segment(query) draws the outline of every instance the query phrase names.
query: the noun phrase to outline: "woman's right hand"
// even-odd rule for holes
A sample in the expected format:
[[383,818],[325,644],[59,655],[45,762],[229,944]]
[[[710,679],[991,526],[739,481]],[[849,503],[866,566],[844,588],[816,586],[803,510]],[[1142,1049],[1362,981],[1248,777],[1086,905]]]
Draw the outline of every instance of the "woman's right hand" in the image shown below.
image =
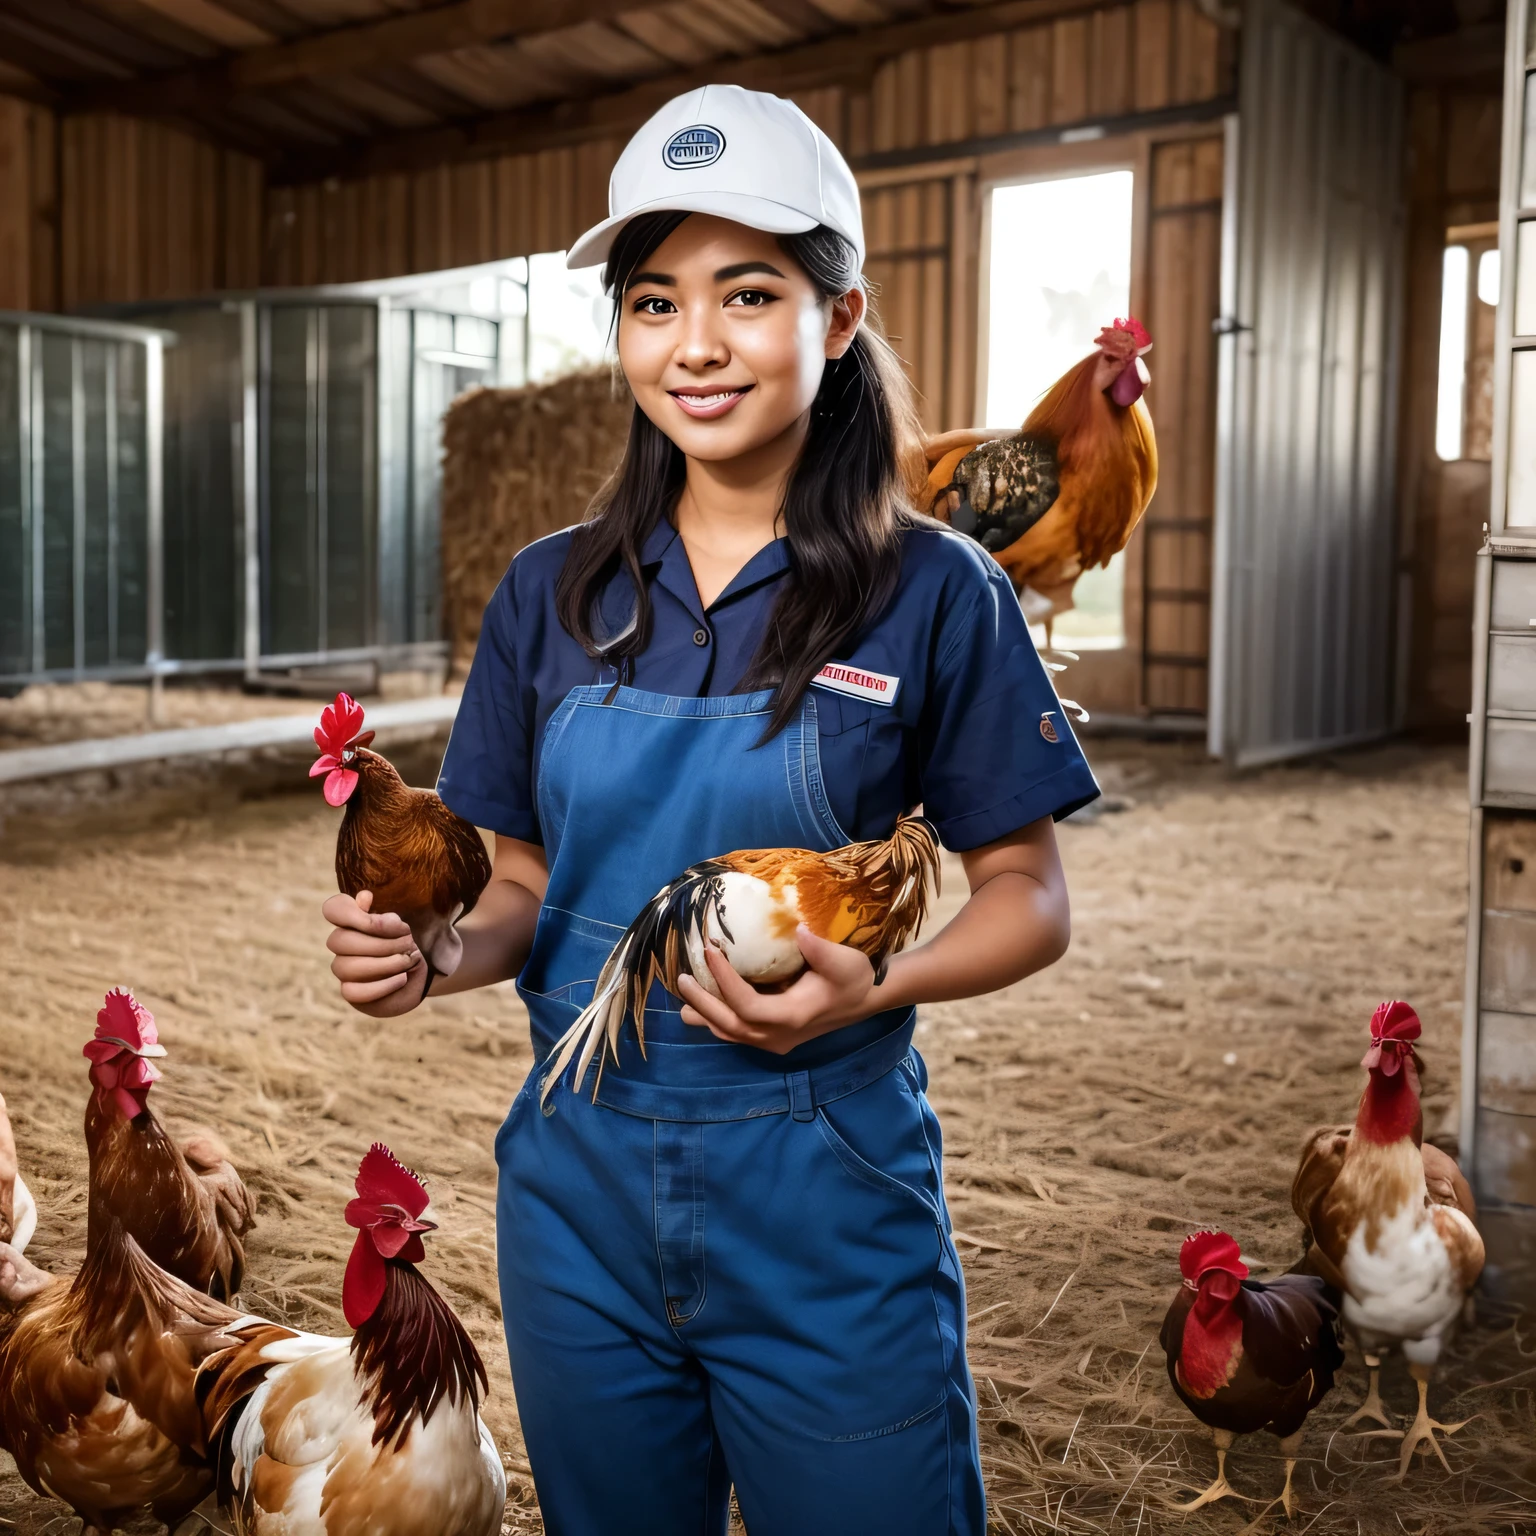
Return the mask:
[[427,964],[416,945],[408,925],[395,913],[372,913],[372,892],[364,890],[354,897],[338,892],[322,905],[322,914],[333,927],[326,944],[333,956],[330,969],[340,984],[342,998],[357,1011],[376,1018],[396,1017],[412,1010],[422,1002],[427,984]]

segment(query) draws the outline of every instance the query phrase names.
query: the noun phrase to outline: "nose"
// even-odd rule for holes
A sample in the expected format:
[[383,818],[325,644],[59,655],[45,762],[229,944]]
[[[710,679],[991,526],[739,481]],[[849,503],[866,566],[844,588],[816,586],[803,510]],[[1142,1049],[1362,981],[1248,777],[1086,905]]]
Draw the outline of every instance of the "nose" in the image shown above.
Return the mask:
[[685,326],[675,357],[678,364],[689,372],[702,373],[712,368],[725,366],[730,360],[730,353],[718,326],[718,314],[715,305],[698,305],[689,307],[685,313]]

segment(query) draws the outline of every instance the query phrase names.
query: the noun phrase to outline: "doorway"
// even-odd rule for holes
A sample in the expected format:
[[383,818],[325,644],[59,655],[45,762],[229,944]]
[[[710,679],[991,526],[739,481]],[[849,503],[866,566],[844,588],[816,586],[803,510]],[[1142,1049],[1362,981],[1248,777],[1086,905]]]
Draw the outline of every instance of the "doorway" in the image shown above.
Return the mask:
[[[984,222],[984,316],[978,421],[984,425],[1018,427],[1051,384],[1088,352],[1102,327],[1131,311],[1135,176],[1131,168],[1099,168],[996,185],[988,193]],[[1085,572],[1074,589],[1075,608],[1057,618],[1053,638],[1072,650],[1115,650],[1126,644],[1124,551],[1104,567]]]

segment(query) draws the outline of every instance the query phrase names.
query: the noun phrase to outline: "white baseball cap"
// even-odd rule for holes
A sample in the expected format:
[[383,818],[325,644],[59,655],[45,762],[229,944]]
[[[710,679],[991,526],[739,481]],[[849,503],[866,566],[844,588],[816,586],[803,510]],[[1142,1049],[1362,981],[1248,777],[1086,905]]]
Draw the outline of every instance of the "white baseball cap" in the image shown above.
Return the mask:
[[825,224],[853,244],[861,268],[865,251],[859,193],[853,173],[833,142],[794,104],[776,96],[731,85],[708,85],[672,99],[635,133],[621,154],[609,179],[609,217],[586,232],[567,253],[569,269],[602,265],[620,228],[639,213],[672,210],[711,214],[774,234],[802,233]]

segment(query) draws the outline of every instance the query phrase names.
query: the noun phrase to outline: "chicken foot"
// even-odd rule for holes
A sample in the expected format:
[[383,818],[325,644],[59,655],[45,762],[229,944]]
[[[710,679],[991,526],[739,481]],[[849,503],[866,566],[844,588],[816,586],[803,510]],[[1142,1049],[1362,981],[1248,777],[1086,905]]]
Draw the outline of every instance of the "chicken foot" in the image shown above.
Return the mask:
[[1180,1504],[1171,1504],[1171,1508],[1180,1512],[1189,1512],[1229,1496],[1244,1499],[1248,1496],[1240,1495],[1228,1482],[1225,1472],[1226,1456],[1234,1441],[1233,1432],[1213,1428],[1212,1437],[1215,1444],[1218,1464],[1217,1477],[1204,1491],[1192,1501]]
[[1434,1433],[1437,1429],[1446,1434],[1454,1433],[1468,1423],[1470,1419],[1453,1424],[1445,1424],[1430,1418],[1427,1408],[1427,1394],[1432,1367],[1411,1362],[1409,1368],[1418,1386],[1418,1407],[1416,1417],[1404,1436],[1398,1473],[1390,1481],[1402,1481],[1405,1477],[1413,1453],[1424,1441],[1434,1451],[1446,1471],[1451,1471],[1443,1450]]
[[1340,1427],[1345,1430],[1364,1418],[1373,1419],[1389,1431],[1396,1434],[1379,1393],[1379,1383],[1381,1362],[1378,1356],[1366,1353],[1363,1357],[1369,1371],[1369,1387],[1366,1399],[1359,1409],[1349,1416]]

